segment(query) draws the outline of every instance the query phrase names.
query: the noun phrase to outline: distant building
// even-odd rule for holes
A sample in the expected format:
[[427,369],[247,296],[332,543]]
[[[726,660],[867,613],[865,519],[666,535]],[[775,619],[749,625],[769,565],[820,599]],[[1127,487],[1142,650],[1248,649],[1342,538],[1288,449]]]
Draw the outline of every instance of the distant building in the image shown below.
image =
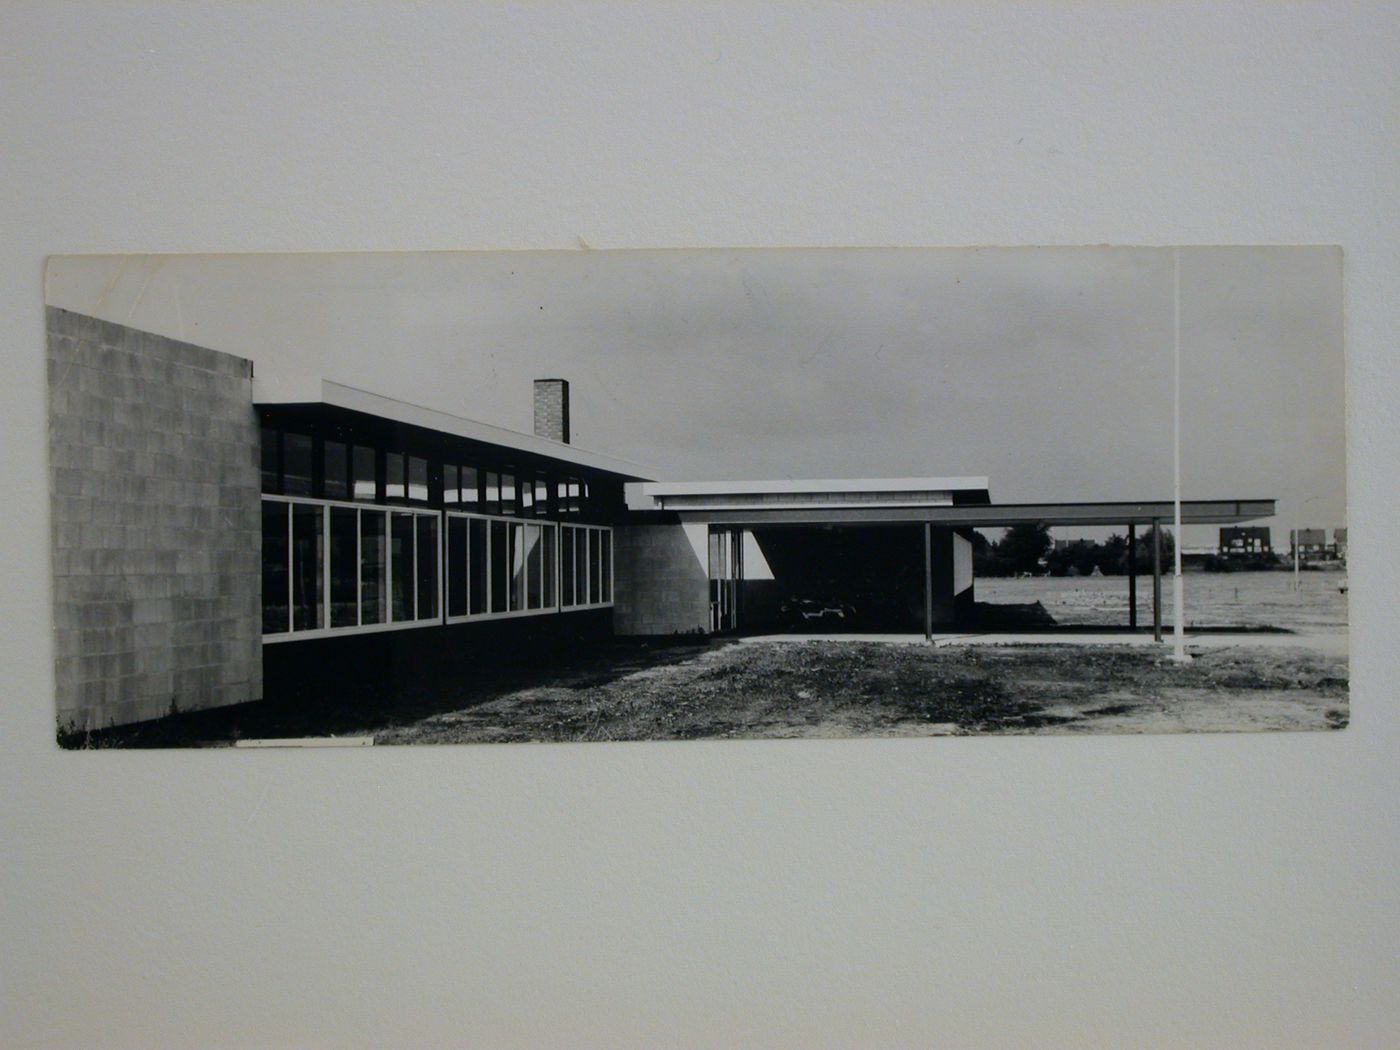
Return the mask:
[[1270,528],[1260,526],[1237,526],[1235,527],[1222,527],[1219,531],[1219,554],[1225,557],[1262,555],[1272,553]]
[[1348,529],[1344,527],[1333,529],[1333,547],[1336,557],[1345,560],[1347,556],[1348,542]]
[[1329,552],[1326,540],[1326,530],[1318,527],[1298,530],[1290,530],[1290,557],[1294,554],[1301,560],[1322,560],[1328,557]]

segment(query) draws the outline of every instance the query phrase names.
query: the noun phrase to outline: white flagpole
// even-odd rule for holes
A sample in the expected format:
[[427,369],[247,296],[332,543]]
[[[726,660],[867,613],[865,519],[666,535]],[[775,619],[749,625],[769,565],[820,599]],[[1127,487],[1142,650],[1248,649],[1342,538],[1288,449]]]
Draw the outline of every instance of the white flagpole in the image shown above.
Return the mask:
[[1182,571],[1182,534],[1180,431],[1180,358],[1181,354],[1180,323],[1180,269],[1179,248],[1172,249],[1174,276],[1174,418],[1174,520],[1173,633],[1173,660],[1183,662],[1187,660],[1184,642],[1184,601]]

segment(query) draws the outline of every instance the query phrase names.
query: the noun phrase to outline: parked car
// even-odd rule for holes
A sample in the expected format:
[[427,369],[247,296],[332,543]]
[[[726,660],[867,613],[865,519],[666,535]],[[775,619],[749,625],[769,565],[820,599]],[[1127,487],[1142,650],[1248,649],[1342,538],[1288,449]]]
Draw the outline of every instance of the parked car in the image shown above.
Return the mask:
[[850,626],[856,615],[856,610],[851,604],[837,600],[791,597],[779,607],[784,624],[790,629],[807,628],[837,628]]

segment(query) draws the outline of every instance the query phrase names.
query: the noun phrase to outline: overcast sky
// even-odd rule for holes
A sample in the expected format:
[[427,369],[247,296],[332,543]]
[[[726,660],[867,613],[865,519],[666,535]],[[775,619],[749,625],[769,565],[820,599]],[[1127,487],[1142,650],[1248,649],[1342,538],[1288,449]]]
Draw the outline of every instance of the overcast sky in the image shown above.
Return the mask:
[[[640,463],[665,479],[986,475],[995,501],[1171,498],[1173,257],[1170,249],[1023,249],[860,249],[55,257],[46,274],[49,303],[252,358],[259,375],[314,373],[381,394],[519,430],[531,430],[530,379],[558,375],[571,380],[574,443]],[[1331,247],[1181,248],[1184,498],[1273,497],[1281,501],[1274,529],[1345,524],[1341,254]],[[1214,530],[1190,529],[1187,543],[1213,542]]]

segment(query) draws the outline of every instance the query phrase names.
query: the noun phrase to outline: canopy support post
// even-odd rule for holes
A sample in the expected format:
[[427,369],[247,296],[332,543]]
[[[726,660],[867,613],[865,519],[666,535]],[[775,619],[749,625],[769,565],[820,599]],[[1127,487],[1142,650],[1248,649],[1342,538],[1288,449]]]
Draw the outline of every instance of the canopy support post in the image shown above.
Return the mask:
[[1137,630],[1137,591],[1136,578],[1137,572],[1136,549],[1136,529],[1134,524],[1128,524],[1128,576],[1129,624],[1130,630]]
[[1153,605],[1154,641],[1162,642],[1162,580],[1161,557],[1162,550],[1160,518],[1154,518],[1152,527],[1153,535]]
[[932,644],[933,622],[932,565],[932,523],[926,522],[924,526],[924,579],[925,605],[924,612],[926,641]]

